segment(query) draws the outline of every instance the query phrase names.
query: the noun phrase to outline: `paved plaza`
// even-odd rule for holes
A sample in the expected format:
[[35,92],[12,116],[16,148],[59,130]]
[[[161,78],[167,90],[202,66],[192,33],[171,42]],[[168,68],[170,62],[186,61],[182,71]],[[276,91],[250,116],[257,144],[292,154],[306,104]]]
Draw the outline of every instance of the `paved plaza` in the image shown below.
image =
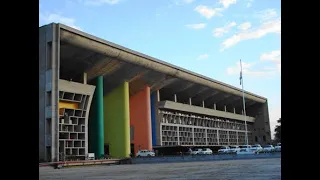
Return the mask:
[[173,163],[146,164],[116,165],[109,166],[105,165],[97,166],[56,169],[48,167],[39,167],[39,180],[77,180],[86,179],[90,180],[94,179],[96,180],[100,179],[107,180],[144,180],[183,179],[194,180],[199,179],[211,180],[215,179],[220,180],[266,180],[281,180],[281,158],[272,158],[268,159],[233,160],[217,161]]

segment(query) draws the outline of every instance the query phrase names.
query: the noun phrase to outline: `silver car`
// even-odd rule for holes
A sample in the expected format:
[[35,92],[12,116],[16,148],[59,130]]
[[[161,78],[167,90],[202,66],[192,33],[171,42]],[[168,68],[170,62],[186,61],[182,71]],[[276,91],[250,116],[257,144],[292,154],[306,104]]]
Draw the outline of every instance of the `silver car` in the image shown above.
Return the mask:
[[251,146],[251,150],[257,152],[262,152],[263,150],[262,146],[259,144],[255,144]]
[[240,151],[240,147],[238,146],[232,145],[234,146],[230,146],[229,152],[231,153],[235,153]]
[[271,152],[275,151],[275,149],[273,145],[267,145],[263,146],[263,151],[266,152]]

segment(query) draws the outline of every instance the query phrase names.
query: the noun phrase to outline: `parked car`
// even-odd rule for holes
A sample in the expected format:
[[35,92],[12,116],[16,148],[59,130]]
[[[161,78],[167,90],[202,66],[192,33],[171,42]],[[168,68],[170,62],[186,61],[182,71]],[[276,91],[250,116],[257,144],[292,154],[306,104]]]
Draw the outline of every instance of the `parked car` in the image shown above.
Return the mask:
[[251,145],[243,145],[239,146],[240,148],[240,150],[245,150],[250,149],[251,151]]
[[275,151],[280,152],[281,152],[281,143],[276,143],[278,144],[274,147],[275,149]]
[[199,154],[212,154],[213,153],[211,149],[209,148],[204,148],[203,150],[198,153]]
[[136,155],[138,157],[148,157],[155,156],[155,153],[153,151],[145,150],[141,150],[137,152]]
[[266,152],[271,152],[275,151],[275,147],[274,149],[273,145],[266,145],[264,146],[263,147],[263,151]]
[[189,149],[184,153],[187,155],[191,155],[193,151],[192,150],[191,148],[187,148]]
[[218,151],[218,153],[229,153],[230,148],[228,147],[230,146],[224,146],[220,147],[220,149]]
[[245,155],[252,154],[256,154],[256,152],[252,150],[252,149],[247,146],[244,146],[246,147],[239,149],[241,150],[235,153],[238,155]]
[[202,154],[200,153],[204,150],[200,149],[196,149],[196,150],[191,152],[191,156],[192,155]]
[[238,146],[232,145],[234,146],[230,146],[229,153],[235,153],[240,151],[240,147]]
[[259,144],[255,144],[251,146],[251,150],[252,150],[256,152],[262,152],[263,150],[262,146]]

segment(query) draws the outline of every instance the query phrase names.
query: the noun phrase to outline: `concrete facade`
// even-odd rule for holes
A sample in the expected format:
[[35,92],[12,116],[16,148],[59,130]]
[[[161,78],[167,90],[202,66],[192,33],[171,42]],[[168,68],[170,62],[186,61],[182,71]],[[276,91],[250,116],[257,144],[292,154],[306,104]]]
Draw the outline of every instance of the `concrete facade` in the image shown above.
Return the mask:
[[[39,115],[39,158],[45,160],[56,161],[64,157],[77,156],[79,160],[84,158],[90,150],[100,156],[103,147],[108,147],[110,155],[116,157],[128,157],[130,153],[130,142],[137,152],[137,148],[149,149],[153,146],[205,146],[238,145],[245,144],[245,125],[243,113],[242,94],[241,89],[214,80],[129,49],[101,39],[64,25],[55,23],[39,27]],[[267,99],[249,92],[245,91],[247,132],[250,144],[256,143],[265,144],[271,142],[271,138]],[[145,129],[145,133],[138,133],[137,129]],[[71,127],[65,132],[61,131],[67,127]],[[66,115],[61,113],[67,112],[73,115]],[[95,100],[91,106],[93,95]],[[100,78],[99,85],[96,78]],[[130,141],[130,133],[133,137]],[[103,105],[97,104],[102,101]]]

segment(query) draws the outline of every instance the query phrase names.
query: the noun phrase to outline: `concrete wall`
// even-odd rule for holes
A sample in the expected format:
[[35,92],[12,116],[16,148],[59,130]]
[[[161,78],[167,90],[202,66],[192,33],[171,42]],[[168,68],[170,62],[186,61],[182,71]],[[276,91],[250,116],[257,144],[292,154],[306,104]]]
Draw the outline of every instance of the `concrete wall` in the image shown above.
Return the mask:
[[212,161],[227,160],[231,160],[250,159],[254,159],[273,158],[281,158],[281,153],[267,153],[263,154],[243,155],[206,155],[186,156],[181,156],[163,157],[137,158],[133,158],[132,161],[133,164],[160,163],[168,163],[185,162],[204,161]]
[[40,160],[44,160],[46,159],[45,152],[45,113],[46,103],[45,101],[46,93],[45,89],[46,85],[46,72],[45,74],[46,68],[46,42],[47,44],[46,37],[46,29],[47,28],[43,27],[39,29],[39,158]]
[[[57,148],[59,144],[58,143],[58,89],[59,71],[60,51],[60,47],[59,26],[56,24],[51,24],[39,28],[39,159],[48,160],[50,159],[54,161],[58,159],[59,153]],[[46,146],[51,147],[51,153],[46,151]],[[47,131],[48,127],[51,127],[51,133]]]
[[130,153],[130,129],[129,98],[129,86],[128,82],[125,82],[108,94],[104,96],[104,142],[109,144],[109,148],[110,156],[116,158],[120,158],[129,157]]
[[[238,120],[244,121],[244,116],[242,115],[231,113],[223,111],[214,110],[214,109],[205,108],[197,106],[188,105],[186,104],[178,103],[171,101],[163,101],[159,102],[159,108],[164,108],[168,109],[177,110],[194,113],[220,117]],[[252,117],[247,116],[247,119],[245,119],[249,122],[254,122],[254,118]]]
[[[86,107],[86,112],[87,112],[85,116],[85,154],[89,153],[88,152],[88,122],[92,100],[95,89],[95,86],[91,85],[74,82],[65,80],[59,79],[58,88],[59,89],[58,92],[61,91],[66,92],[79,93],[77,94],[90,95],[88,96],[89,98]],[[60,101],[59,104],[60,106]],[[57,147],[59,147],[58,145]]]
[[134,154],[135,154],[140,150],[138,149],[143,149],[152,150],[152,145],[151,124],[151,120],[150,99],[150,88],[146,86],[143,90],[134,95],[135,96],[130,97],[130,126],[133,126],[134,130],[133,135],[133,140],[130,142],[134,144]]
[[[270,124],[268,108],[268,102],[266,101],[265,103],[260,106],[257,110],[259,113],[256,118],[256,120],[254,124],[254,127],[255,131],[253,131],[253,138],[254,142],[262,144],[266,144],[271,143],[271,137]],[[255,137],[257,137],[258,141],[258,142],[255,141]],[[266,141],[263,140],[263,138],[265,135]]]

